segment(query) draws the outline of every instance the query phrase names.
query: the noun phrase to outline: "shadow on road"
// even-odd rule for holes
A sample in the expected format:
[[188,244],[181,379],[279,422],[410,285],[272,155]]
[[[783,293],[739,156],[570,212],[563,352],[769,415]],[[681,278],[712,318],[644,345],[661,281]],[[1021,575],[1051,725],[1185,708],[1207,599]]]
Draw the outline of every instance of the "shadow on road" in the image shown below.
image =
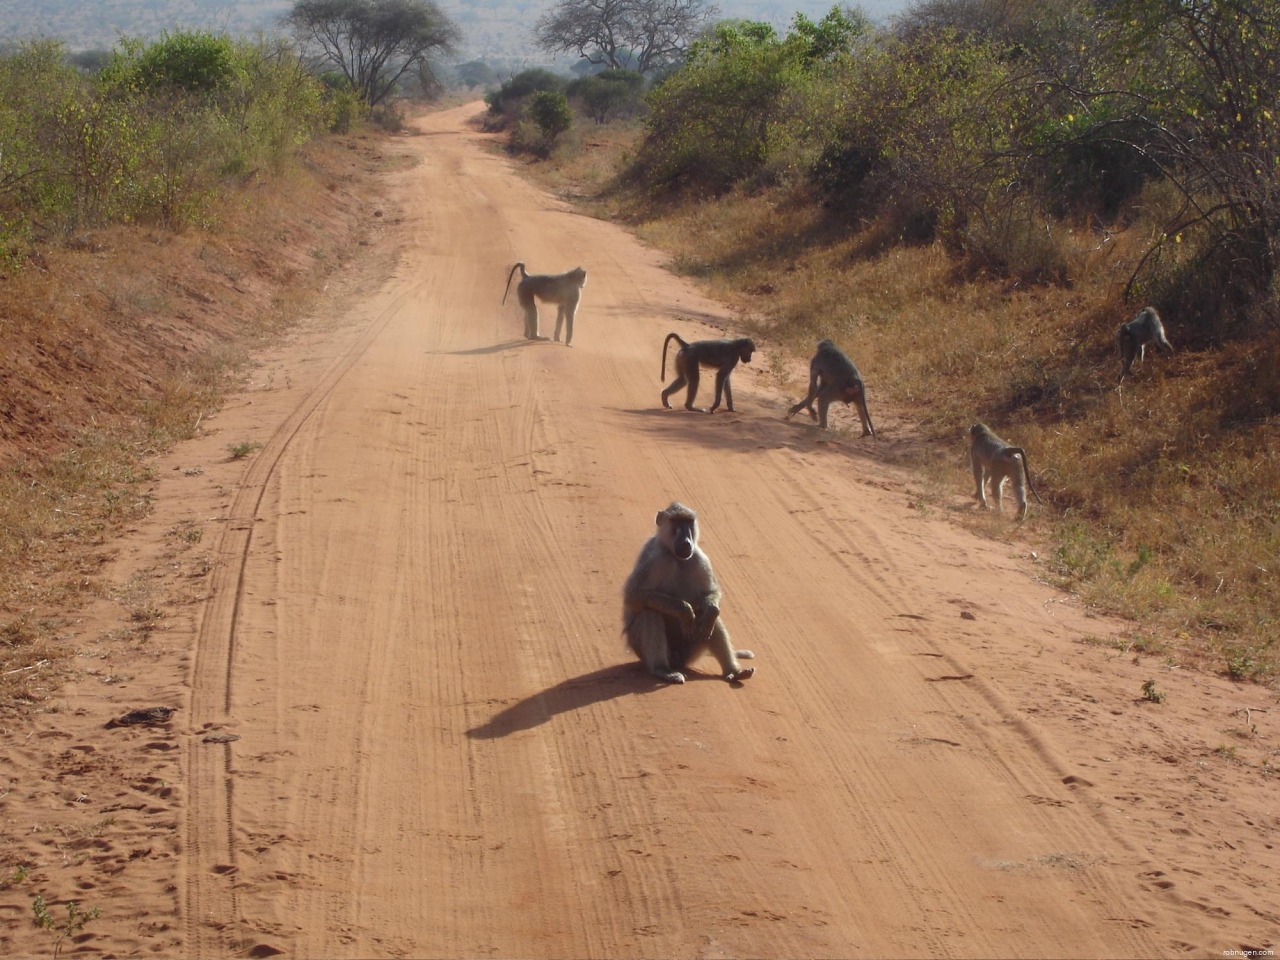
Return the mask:
[[553,342],[548,340],[531,340],[521,337],[521,338],[509,340],[483,347],[448,352],[448,355],[464,356],[471,355],[485,355],[542,343]]
[[[554,686],[505,708],[482,725],[466,731],[471,739],[496,739],[542,725],[557,715],[627,695],[649,693],[669,685],[649,675],[638,662],[615,664],[583,675],[562,681]],[[710,680],[724,681],[718,677],[686,671],[687,681]]]

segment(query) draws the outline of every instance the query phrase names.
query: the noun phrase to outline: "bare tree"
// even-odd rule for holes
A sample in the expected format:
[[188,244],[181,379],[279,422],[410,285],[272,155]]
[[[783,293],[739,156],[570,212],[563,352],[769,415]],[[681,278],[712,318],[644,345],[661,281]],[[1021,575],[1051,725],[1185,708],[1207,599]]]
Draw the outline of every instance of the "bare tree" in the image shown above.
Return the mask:
[[460,37],[458,28],[433,0],[298,0],[283,21],[292,27],[304,48],[319,55],[320,61],[330,63],[344,74],[352,87],[370,107],[377,106],[406,74],[431,77],[429,61],[432,56],[451,51]]
[[550,12],[538,21],[536,33],[539,46],[551,53],[574,53],[592,63],[615,69],[630,69],[642,73],[680,59],[698,30],[719,13],[719,7],[707,0],[559,0]]

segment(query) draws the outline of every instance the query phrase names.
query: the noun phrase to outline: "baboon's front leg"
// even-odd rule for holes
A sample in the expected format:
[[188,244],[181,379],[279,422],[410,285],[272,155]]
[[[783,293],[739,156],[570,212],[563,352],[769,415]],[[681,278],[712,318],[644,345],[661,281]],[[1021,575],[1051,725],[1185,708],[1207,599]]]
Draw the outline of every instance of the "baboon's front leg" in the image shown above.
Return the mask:
[[716,393],[715,400],[710,408],[710,412],[713,413],[718,409],[721,404],[722,395],[725,401],[727,411],[733,413],[734,409],[730,379],[728,373],[718,373],[716,381]]
[[748,650],[734,651],[727,629],[718,617],[713,625],[708,644],[708,648],[720,664],[723,678],[729,682],[748,680],[754,673],[754,667],[742,667],[737,658],[750,659],[754,657],[754,653]]

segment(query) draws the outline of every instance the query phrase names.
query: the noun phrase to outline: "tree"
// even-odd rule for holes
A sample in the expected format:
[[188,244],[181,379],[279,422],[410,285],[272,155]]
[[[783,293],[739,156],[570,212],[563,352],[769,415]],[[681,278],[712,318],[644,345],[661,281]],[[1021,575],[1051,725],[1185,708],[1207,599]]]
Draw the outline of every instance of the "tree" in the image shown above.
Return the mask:
[[559,0],[550,12],[539,20],[536,30],[539,46],[551,53],[575,53],[592,64],[618,69],[632,69],[642,74],[682,59],[690,43],[706,23],[718,14],[718,7],[707,0]]
[[285,20],[294,30],[304,48],[316,52],[321,62],[332,64],[345,75],[361,99],[371,108],[381,102],[407,74],[431,75],[429,61],[435,55],[451,52],[460,37],[458,28],[433,0],[297,0]]

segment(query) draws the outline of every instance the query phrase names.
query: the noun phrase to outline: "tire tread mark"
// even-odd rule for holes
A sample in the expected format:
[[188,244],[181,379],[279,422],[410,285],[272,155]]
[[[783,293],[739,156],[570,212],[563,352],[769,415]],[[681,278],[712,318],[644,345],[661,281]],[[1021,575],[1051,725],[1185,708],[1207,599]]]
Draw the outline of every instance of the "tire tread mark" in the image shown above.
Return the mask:
[[221,758],[195,740],[208,726],[230,719],[238,621],[253,530],[268,485],[292,439],[386,327],[392,317],[422,284],[413,284],[393,300],[343,352],[277,428],[259,456],[249,466],[230,507],[227,525],[217,548],[217,559],[195,644],[190,677],[188,749],[184,765],[189,794],[184,822],[185,858],[184,925],[186,955],[193,957],[227,956],[235,951],[240,914],[235,886],[236,860],[232,798],[234,781],[230,743],[220,747]]

